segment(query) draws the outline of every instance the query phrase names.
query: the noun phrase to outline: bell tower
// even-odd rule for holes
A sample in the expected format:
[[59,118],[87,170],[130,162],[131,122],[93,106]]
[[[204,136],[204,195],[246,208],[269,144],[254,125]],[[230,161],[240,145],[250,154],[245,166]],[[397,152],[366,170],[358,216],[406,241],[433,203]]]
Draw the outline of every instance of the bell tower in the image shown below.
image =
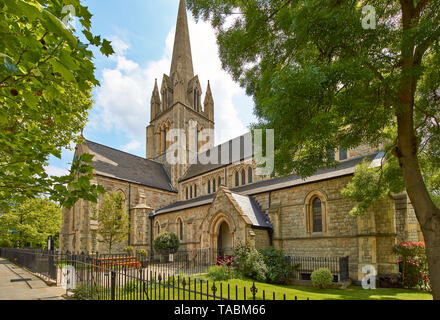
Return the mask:
[[[187,15],[185,0],[180,0],[172,59],[169,76],[164,74],[160,90],[156,80],[151,100],[150,124],[147,128],[146,152],[147,158],[163,163],[167,168],[171,176],[172,184],[176,187],[180,178],[184,175],[191,161],[203,146],[204,149],[214,147],[214,136],[208,138],[199,134],[205,129],[214,130],[214,103],[209,82],[202,109],[202,91],[198,76],[194,72]],[[181,148],[184,160],[171,164],[167,160],[167,152],[179,139],[182,144]],[[180,138],[170,139],[177,128],[181,133]]]

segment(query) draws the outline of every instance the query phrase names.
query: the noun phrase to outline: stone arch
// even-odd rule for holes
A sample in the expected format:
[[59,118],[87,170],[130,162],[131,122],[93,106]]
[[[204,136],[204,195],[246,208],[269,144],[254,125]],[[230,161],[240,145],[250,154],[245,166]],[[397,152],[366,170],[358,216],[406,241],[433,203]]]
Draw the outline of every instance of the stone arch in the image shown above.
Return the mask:
[[307,194],[304,200],[304,211],[306,231],[309,235],[314,233],[313,222],[313,204],[316,199],[319,199],[321,203],[321,209],[322,229],[322,233],[327,232],[328,214],[328,196],[323,190],[317,189],[312,191]]
[[[228,247],[233,248],[234,244],[236,228],[235,224],[232,218],[228,215],[222,212],[218,212],[211,221],[209,229],[210,239],[210,247],[216,249],[214,250],[219,251]],[[226,233],[220,234],[222,225],[226,225],[227,227],[226,236],[227,234],[227,239],[224,239]],[[219,248],[219,237],[223,237],[223,242],[225,245],[221,248]]]
[[184,238],[185,230],[184,232],[185,227],[183,218],[180,216],[179,215],[176,219],[176,234],[181,242],[182,241],[184,240]]

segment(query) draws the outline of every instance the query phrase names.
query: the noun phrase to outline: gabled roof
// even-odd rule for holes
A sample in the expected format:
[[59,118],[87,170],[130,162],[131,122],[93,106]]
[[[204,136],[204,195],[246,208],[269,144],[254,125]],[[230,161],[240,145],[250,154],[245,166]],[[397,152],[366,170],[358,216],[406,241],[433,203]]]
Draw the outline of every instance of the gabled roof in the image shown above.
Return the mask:
[[[318,171],[310,177],[303,179],[301,177],[294,175],[286,177],[276,178],[261,181],[248,185],[232,189],[231,190],[232,193],[237,193],[244,196],[250,196],[258,194],[277,190],[321,181],[346,176],[353,175],[355,171],[355,167],[364,160],[371,161],[371,166],[374,167],[380,165],[380,159],[384,156],[383,152],[379,152],[371,155],[357,157],[340,163],[337,168],[323,169]],[[214,194],[189,200],[177,202],[156,211],[155,214],[162,214],[211,204],[216,195]]]
[[261,208],[257,201],[253,197],[241,195],[240,194],[231,192],[231,195],[236,202],[242,212],[249,218],[251,222],[254,227],[265,228],[273,228],[267,215]]
[[97,175],[108,177],[145,186],[171,192],[177,192],[174,188],[171,183],[170,177],[165,167],[161,164],[157,162],[143,158],[121,151],[87,140],[86,139],[85,143],[90,151],[90,153],[94,155],[93,165]]
[[[248,159],[253,157],[253,151],[252,134],[248,133],[244,135],[217,146],[203,153],[197,154],[197,163],[190,166],[183,177],[178,182],[182,182],[206,173],[217,170],[232,164],[240,162],[242,160]],[[202,159],[204,158],[208,158],[215,155],[216,159],[215,164],[203,164],[207,162]],[[222,158],[222,152],[226,155]]]

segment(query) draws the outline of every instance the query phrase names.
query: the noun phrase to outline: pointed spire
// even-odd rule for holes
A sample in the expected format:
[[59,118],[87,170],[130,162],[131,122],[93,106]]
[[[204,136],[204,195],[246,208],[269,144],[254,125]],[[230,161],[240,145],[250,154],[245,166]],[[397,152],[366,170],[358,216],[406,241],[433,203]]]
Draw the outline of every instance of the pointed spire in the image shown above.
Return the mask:
[[155,119],[156,115],[160,112],[160,108],[161,102],[160,95],[157,83],[157,79],[155,79],[155,83],[151,99],[151,107],[150,112],[151,110],[150,117],[150,121],[154,119]]
[[180,0],[179,10],[177,19],[175,39],[172,60],[170,74],[171,78],[176,70],[183,79],[182,80],[186,83],[194,77],[194,71],[193,66],[189,32],[187,16],[186,5],[185,0]]
[[212,121],[214,121],[214,101],[211,89],[209,79],[206,93],[204,101],[204,112],[208,119]]
[[208,84],[206,93],[204,102],[205,106],[207,103],[213,103],[213,98],[211,89],[209,80],[208,79]]
[[157,82],[157,79],[155,79],[155,83],[152,96],[152,102],[159,102],[160,104],[160,95]]

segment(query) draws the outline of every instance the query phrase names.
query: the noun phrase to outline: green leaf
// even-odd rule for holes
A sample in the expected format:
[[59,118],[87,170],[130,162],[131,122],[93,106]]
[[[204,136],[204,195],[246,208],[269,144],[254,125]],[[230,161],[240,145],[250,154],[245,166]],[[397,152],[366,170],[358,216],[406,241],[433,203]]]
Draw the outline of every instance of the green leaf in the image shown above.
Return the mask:
[[115,53],[111,45],[111,42],[105,39],[104,39],[102,43],[102,45],[100,50],[104,55],[109,56]]
[[18,68],[17,67],[12,61],[9,57],[5,57],[4,60],[4,65],[8,73],[9,74],[13,74],[18,72]]
[[63,65],[57,61],[53,59],[50,62],[50,63],[53,67],[54,72],[60,73],[66,80],[73,82],[75,81],[75,78],[72,72],[69,70]]

